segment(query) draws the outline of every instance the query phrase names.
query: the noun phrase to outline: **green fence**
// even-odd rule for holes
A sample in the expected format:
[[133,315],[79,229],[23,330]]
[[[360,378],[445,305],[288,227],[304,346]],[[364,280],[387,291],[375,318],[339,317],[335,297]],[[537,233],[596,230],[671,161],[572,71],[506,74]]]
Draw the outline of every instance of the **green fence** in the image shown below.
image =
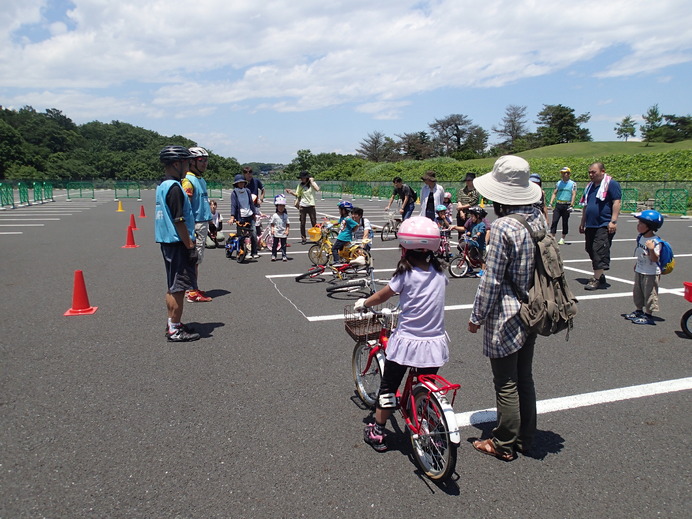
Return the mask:
[[43,189],[43,183],[41,182],[33,182],[32,186],[34,195],[33,198],[33,202],[37,204],[40,203],[42,204],[44,200]]
[[[268,182],[263,184],[265,191],[265,199],[274,201],[273,200],[274,197],[279,194],[285,194],[285,188],[284,183],[278,182]],[[291,189],[295,189],[295,187],[291,187]]]
[[208,181],[207,186],[208,196],[210,200],[214,198],[214,199],[223,200],[223,186],[222,182],[216,181]]
[[344,191],[342,183],[338,182],[320,182],[321,197],[324,201],[324,199],[342,199]]
[[44,201],[54,201],[53,192],[53,187],[52,183],[48,182],[43,182],[43,193]]
[[73,198],[88,198],[90,193],[90,199],[95,200],[94,186],[93,182],[69,182],[66,186],[67,197],[67,201],[69,201]]
[[141,193],[140,186],[139,182],[135,181],[115,181],[114,192],[115,190],[114,200],[118,200],[121,198],[135,198],[139,201],[141,201]]
[[25,182],[18,182],[17,186],[19,197],[19,205],[21,206],[30,205],[29,196],[29,185]]
[[13,185],[9,184],[0,183],[0,208],[4,208],[8,207],[15,208]]
[[674,214],[686,214],[689,194],[687,189],[660,189],[656,191],[655,197],[654,208],[661,213]]
[[636,212],[638,208],[638,199],[639,193],[637,189],[633,188],[626,188],[622,189],[621,210],[623,212]]

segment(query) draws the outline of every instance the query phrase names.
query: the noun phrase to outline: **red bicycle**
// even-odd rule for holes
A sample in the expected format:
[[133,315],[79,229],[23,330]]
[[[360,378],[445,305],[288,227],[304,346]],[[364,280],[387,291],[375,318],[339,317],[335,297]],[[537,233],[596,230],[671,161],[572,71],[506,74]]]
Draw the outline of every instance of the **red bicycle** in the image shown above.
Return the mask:
[[[460,438],[460,434],[453,406],[460,385],[451,383],[439,375],[419,374],[415,368],[409,368],[403,391],[397,390],[397,407],[407,426],[416,463],[429,479],[436,481],[444,480],[451,476],[455,469]],[[356,342],[352,358],[352,371],[357,393],[366,406],[374,409],[384,367],[386,346],[392,329],[396,326],[397,313],[389,308],[370,308],[366,314],[354,310],[352,306],[347,306],[344,312],[345,330]],[[451,393],[451,404],[448,398]]]
[[459,254],[454,256],[449,262],[448,269],[449,272],[452,277],[459,278],[463,277],[473,268],[482,268],[484,257],[477,247],[471,246],[469,236],[463,236],[464,241],[463,245],[460,243],[457,247]]

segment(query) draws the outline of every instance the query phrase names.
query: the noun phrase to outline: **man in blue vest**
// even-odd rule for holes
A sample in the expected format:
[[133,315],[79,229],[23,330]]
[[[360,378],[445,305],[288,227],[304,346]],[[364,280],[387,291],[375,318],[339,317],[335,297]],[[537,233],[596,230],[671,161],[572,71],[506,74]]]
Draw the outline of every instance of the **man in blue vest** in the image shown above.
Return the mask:
[[188,170],[192,156],[187,148],[180,146],[167,146],[160,151],[160,160],[165,166],[165,178],[156,190],[155,229],[155,241],[160,244],[166,270],[167,282],[166,302],[168,315],[168,323],[166,329],[166,339],[171,342],[185,342],[198,340],[200,335],[181,323],[183,310],[185,291],[189,289],[197,289],[195,266],[197,261],[194,236],[195,228],[195,220],[190,202],[182,188],[181,179]]
[[[196,249],[197,253],[196,274],[199,280],[199,266],[203,260],[206,239],[209,231],[209,223],[212,219],[206,182],[203,176],[208,164],[208,152],[202,147],[193,147],[188,149],[192,156],[190,168],[182,182],[182,186],[190,201],[195,220]],[[203,291],[198,289],[187,292],[187,302],[209,302],[212,298],[207,296]]]

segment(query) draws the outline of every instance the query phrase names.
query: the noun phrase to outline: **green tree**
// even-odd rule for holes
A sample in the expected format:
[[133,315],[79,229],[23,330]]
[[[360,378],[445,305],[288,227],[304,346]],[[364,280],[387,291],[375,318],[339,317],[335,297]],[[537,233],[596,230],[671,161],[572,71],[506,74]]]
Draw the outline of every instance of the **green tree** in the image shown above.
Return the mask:
[[614,130],[616,133],[618,139],[624,138],[625,142],[627,142],[628,138],[635,136],[636,132],[636,127],[637,123],[629,114],[620,121],[620,122],[616,124]]
[[589,112],[576,116],[572,108],[559,104],[557,105],[545,105],[542,111],[538,113],[537,126],[537,132],[543,146],[563,143],[592,141],[589,130],[579,126],[589,121],[590,116]]
[[0,179],[5,178],[5,172],[14,164],[21,163],[24,157],[23,141],[21,136],[18,131],[9,124],[3,120],[0,120]]
[[449,156],[456,152],[460,151],[469,133],[473,121],[468,116],[461,114],[452,114],[440,119],[437,119],[429,125],[432,137],[432,143],[436,156]]
[[432,141],[426,132],[420,131],[421,132],[407,133],[397,136],[399,139],[398,146],[404,158],[414,160],[422,160],[430,158],[434,156],[434,150]]
[[383,162],[396,160],[398,156],[397,145],[394,140],[379,131],[371,132],[361,143],[359,147],[356,151],[357,156],[372,162]]
[[506,139],[500,145],[508,152],[516,152],[517,141],[523,137],[528,133],[527,127],[526,114],[527,106],[509,105],[505,110],[505,115],[498,127],[493,126],[491,130]]
[[642,116],[645,122],[641,127],[641,132],[643,139],[647,144],[653,142],[662,141],[663,139],[662,131],[663,119],[657,103],[648,108],[646,113]]

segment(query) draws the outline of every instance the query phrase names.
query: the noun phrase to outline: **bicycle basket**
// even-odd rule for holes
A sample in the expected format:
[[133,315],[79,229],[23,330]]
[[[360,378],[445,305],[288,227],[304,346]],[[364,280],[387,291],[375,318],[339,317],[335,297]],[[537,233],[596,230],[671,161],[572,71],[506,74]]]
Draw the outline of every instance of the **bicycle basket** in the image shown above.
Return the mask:
[[307,230],[307,233],[310,240],[311,241],[316,242],[320,240],[322,233],[322,231],[320,227],[312,227]]
[[[377,339],[383,326],[382,322],[382,318],[370,312],[363,313],[355,311],[353,307],[350,305],[344,308],[344,324],[346,332],[356,341]],[[396,312],[390,315],[390,330],[395,327],[396,319]],[[375,310],[381,310],[377,306]]]

